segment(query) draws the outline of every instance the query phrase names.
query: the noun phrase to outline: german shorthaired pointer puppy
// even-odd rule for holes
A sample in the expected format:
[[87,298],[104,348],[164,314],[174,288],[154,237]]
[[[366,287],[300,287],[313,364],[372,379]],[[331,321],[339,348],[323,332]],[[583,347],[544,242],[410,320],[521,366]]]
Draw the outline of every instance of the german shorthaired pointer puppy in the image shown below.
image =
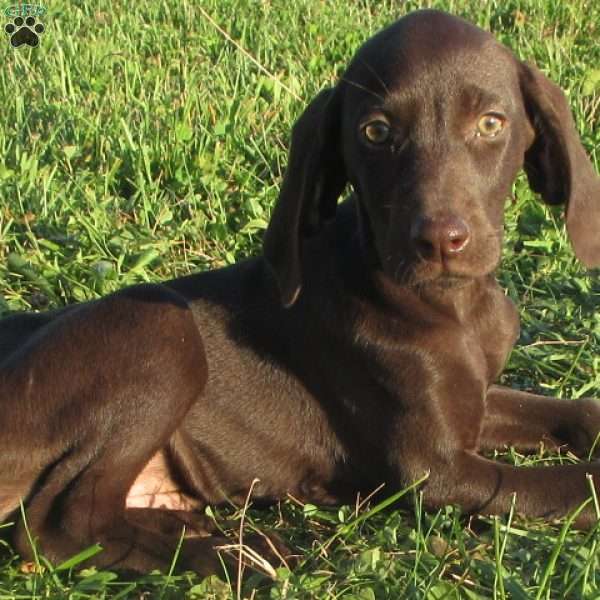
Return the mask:
[[[600,465],[594,462],[563,466],[520,468],[481,457],[480,452],[510,444],[522,451],[536,448],[541,440],[585,453],[600,431],[600,403],[588,398],[568,402],[495,386],[520,328],[515,308],[493,277],[501,255],[504,202],[521,167],[545,203],[566,205],[566,226],[576,255],[586,267],[600,266],[600,182],[580,142],[564,94],[535,67],[521,62],[486,32],[458,18],[427,9],[401,18],[362,46],[335,87],[321,92],[308,106],[293,129],[288,167],[264,242],[264,254],[233,266],[154,285],[133,286],[103,299],[40,314],[16,314],[0,322],[0,519],[17,519],[13,544],[24,557],[32,554],[19,506],[24,502],[28,529],[46,556],[58,562],[97,541],[105,549],[91,560],[98,565],[142,571],[168,567],[185,523],[187,534],[179,564],[205,573],[220,568],[216,549],[225,539],[207,532],[202,510],[208,503],[243,502],[254,479],[253,500],[269,503],[289,494],[311,503],[344,503],[381,485],[390,493],[429,473],[422,490],[427,508],[456,504],[468,512],[492,514],[507,511],[516,492],[516,509],[527,516],[553,518],[566,514],[589,497],[588,472],[600,492]],[[591,507],[580,513],[578,526],[590,526],[596,518]],[[353,195],[338,205],[347,183]]]

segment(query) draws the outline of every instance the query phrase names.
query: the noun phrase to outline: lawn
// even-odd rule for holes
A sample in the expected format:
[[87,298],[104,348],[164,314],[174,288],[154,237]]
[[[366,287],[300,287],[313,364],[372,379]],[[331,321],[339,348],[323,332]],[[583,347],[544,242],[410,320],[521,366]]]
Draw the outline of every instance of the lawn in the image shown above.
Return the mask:
[[[374,0],[200,0],[139,0],[133,4],[55,0],[42,20],[46,28],[38,48],[11,48],[6,34],[0,78],[0,149],[0,315],[22,309],[42,309],[93,298],[137,282],[152,281],[226,265],[257,252],[285,168],[290,126],[319,89],[332,84],[357,47],[380,27],[414,8],[432,6],[454,12],[489,30],[524,59],[532,60],[567,91],[585,145],[600,167],[600,3],[596,0],[444,0],[437,2]],[[404,490],[412,509],[395,510],[373,505],[327,509],[288,501],[268,512],[249,510],[244,519],[262,529],[274,529],[306,558],[294,571],[280,570],[274,583],[261,576],[252,577],[241,591],[220,579],[154,574],[135,580],[102,571],[75,569],[78,557],[63,565],[24,565],[7,546],[0,547],[0,598],[313,598],[355,600],[410,598],[600,598],[599,531],[575,532],[567,520],[551,525],[527,521],[514,515],[471,523],[451,507],[435,514],[422,511],[418,491]],[[561,210],[549,210],[537,201],[522,176],[514,187],[515,202],[507,205],[505,253],[498,278],[522,311],[522,335],[503,377],[503,383],[567,398],[600,395],[600,284],[597,273],[586,272],[575,260],[564,233]],[[551,456],[541,447],[538,455],[525,457],[509,450],[501,458],[516,464],[576,460],[571,455]],[[241,514],[231,508],[227,518],[239,519]]]

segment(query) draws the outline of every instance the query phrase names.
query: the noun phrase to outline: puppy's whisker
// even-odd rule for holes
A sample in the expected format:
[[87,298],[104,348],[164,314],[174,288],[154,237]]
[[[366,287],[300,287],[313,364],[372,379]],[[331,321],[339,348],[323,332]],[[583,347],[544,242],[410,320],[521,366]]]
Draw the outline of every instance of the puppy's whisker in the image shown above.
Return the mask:
[[385,101],[384,97],[363,85],[346,78],[342,76],[341,81],[359,89],[369,94],[374,96],[383,103]]
[[377,73],[373,67],[367,62],[364,60],[360,60],[360,63],[366,67],[381,85],[386,94],[390,95],[390,91],[386,84],[383,80]]

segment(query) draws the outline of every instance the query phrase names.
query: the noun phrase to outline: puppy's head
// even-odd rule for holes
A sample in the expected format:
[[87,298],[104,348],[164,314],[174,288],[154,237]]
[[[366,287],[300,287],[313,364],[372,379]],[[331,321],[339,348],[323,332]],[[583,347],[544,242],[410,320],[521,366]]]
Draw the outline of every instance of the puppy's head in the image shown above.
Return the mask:
[[531,185],[548,204],[567,203],[567,228],[577,256],[588,266],[600,265],[600,183],[579,141],[563,92],[535,68],[520,62],[489,34],[465,21],[440,12],[427,10],[409,14],[372,38],[358,51],[336,88],[322,92],[310,105],[294,127],[288,168],[265,240],[265,256],[275,270],[285,306],[294,303],[302,285],[301,240],[334,215],[338,198],[349,181],[357,197],[364,242],[376,265],[387,277],[401,285],[447,284],[489,274],[498,263],[502,239],[504,203],[519,169],[524,166]]

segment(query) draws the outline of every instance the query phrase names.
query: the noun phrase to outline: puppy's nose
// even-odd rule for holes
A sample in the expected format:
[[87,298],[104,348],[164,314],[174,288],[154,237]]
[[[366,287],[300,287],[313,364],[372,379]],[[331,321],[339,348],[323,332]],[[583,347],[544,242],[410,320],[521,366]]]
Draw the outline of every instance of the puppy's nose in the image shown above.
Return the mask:
[[462,252],[467,246],[470,240],[470,230],[465,221],[457,216],[450,215],[437,218],[418,217],[411,227],[411,239],[415,248],[423,258],[431,260],[439,260],[452,257]]

